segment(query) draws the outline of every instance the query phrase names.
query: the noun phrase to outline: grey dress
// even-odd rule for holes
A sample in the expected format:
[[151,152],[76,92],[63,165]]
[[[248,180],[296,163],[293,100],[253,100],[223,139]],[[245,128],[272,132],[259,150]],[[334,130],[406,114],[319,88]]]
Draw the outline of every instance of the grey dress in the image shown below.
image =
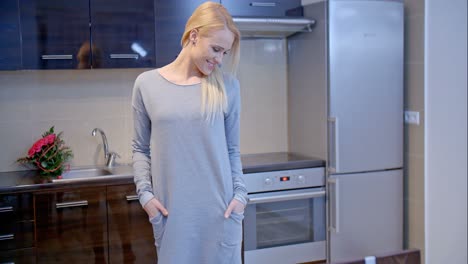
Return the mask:
[[235,198],[245,204],[247,192],[244,185],[239,146],[240,92],[238,80],[225,74],[225,88],[228,100],[228,111],[222,115],[218,115],[213,124],[205,122],[200,112],[201,96],[201,85],[177,85],[163,78],[156,69],[140,74],[135,82],[132,102],[134,122],[133,153],[134,178],[140,202],[142,206],[155,196],[169,211],[168,217],[158,214],[150,220],[153,228],[159,264],[181,264],[188,263],[219,264],[240,264],[243,214],[233,213],[228,219],[224,219],[224,213],[231,200]]

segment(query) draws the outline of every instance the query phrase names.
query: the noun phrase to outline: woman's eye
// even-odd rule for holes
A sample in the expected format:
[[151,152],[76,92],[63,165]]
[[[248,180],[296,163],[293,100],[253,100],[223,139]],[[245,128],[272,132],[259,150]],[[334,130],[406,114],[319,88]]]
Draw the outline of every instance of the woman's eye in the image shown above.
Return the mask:
[[213,47],[213,51],[215,52],[219,52],[221,50],[219,48],[215,47]]
[[223,52],[224,55],[227,55],[227,52]]

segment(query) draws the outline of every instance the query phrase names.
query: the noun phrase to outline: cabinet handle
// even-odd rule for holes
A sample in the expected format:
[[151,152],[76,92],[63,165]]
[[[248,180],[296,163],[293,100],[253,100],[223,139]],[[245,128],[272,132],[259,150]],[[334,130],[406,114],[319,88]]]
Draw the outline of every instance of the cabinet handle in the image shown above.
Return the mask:
[[249,198],[248,200],[248,204],[255,204],[268,203],[282,201],[292,200],[307,199],[321,197],[326,195],[325,190],[317,190],[319,191],[301,193],[287,194],[276,195],[265,197],[259,197]]
[[113,59],[138,59],[139,57],[139,55],[137,54],[110,54],[110,58]]
[[9,240],[14,240],[14,234],[9,234],[5,235],[0,235],[0,241]]
[[40,57],[44,60],[69,60],[73,59],[73,55],[43,55]]
[[127,201],[135,201],[139,200],[137,195],[127,195],[126,198]]
[[1,207],[0,209],[0,213],[11,212],[13,211],[13,207],[12,206],[9,206],[5,207]]
[[329,185],[329,189],[330,215],[330,231],[334,232],[335,233],[339,233],[339,217],[340,219],[339,212],[340,211],[339,204],[339,182],[337,178],[329,178],[328,181]]
[[65,202],[61,203],[57,203],[56,205],[56,209],[66,208],[79,207],[83,207],[88,206],[88,201],[84,200],[83,201]]
[[251,1],[250,6],[257,7],[276,7],[276,3],[274,2],[252,2]]

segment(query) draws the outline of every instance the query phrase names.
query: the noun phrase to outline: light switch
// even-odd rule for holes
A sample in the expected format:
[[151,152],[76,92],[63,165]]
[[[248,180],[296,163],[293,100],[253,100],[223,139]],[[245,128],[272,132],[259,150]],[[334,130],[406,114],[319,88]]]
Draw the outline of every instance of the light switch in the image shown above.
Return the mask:
[[374,256],[366,256],[365,259],[365,264],[376,264],[376,257]]
[[405,111],[404,116],[405,123],[410,124],[414,124],[419,125],[419,112],[411,111]]

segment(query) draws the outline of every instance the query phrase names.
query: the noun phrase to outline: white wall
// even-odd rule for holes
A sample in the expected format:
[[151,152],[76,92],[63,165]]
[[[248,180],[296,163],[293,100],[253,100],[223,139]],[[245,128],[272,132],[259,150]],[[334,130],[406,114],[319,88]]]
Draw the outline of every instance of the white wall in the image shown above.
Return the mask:
[[419,113],[420,120],[420,124],[405,124],[404,129],[405,136],[404,155],[404,179],[405,191],[404,195],[405,203],[405,210],[404,214],[405,224],[405,248],[416,248],[421,250],[422,260],[424,264],[425,245],[425,225],[424,206],[425,202],[424,191],[424,158],[425,118],[424,95],[424,23],[424,0],[405,0],[405,28],[404,41],[405,45],[404,72],[404,102],[404,107],[405,111],[415,111]]
[[110,149],[120,154],[119,162],[129,162],[131,158],[130,140],[132,132],[130,99],[133,83],[137,75],[146,69],[126,69],[106,70],[54,70],[32,71],[10,71],[0,72],[0,144],[2,148],[0,155],[0,171],[10,171],[24,168],[18,166],[15,162],[16,158],[26,155],[28,149],[49,127],[55,126],[56,132],[63,131],[66,144],[74,151],[72,166],[86,166],[104,164],[104,160],[101,143],[101,138],[91,136],[92,128],[99,127],[107,133]]
[[278,39],[257,39],[255,40],[245,40],[241,41],[241,55],[238,75],[241,87],[242,112],[241,117],[241,153],[254,153],[288,151],[287,112],[287,67],[286,56],[287,50],[286,41]]
[[425,201],[425,233],[426,263],[430,264],[449,263],[467,263],[467,0],[452,0],[448,1],[434,0],[426,0],[425,31],[425,105],[426,113],[425,134]]
[[[107,134],[110,150],[115,151],[121,155],[117,162],[127,163],[131,162],[131,147],[132,125],[130,101],[133,84],[136,76],[147,69],[96,69],[94,70],[50,70],[0,71],[0,147],[0,172],[24,169],[14,162],[18,157],[25,156],[30,146],[45,130],[54,125],[57,131],[63,131],[65,143],[72,148],[74,155],[72,166],[76,167],[98,165],[104,164],[101,142],[101,138],[91,136],[92,128],[101,127]],[[286,42],[282,40],[246,40],[241,43],[241,62],[238,76],[241,84],[242,107],[241,126],[241,150],[242,154],[253,153],[287,151],[288,147],[287,132],[287,99]]]

